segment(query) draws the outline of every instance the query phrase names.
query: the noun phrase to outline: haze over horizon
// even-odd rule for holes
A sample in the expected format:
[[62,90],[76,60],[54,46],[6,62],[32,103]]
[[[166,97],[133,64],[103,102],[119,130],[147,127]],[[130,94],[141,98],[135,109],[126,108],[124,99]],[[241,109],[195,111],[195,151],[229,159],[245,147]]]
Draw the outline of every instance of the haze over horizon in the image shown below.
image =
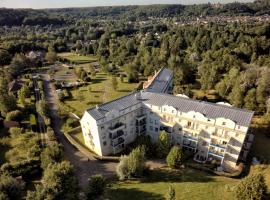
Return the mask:
[[[32,8],[36,9],[45,8],[54,8],[77,7],[84,7],[105,6],[109,6],[132,5],[138,5],[161,4],[185,4],[183,5],[192,4],[196,4],[209,3],[207,2],[214,3],[231,3],[236,1],[234,0],[189,0],[187,4],[187,0],[161,0],[157,2],[158,1],[152,0],[108,0],[104,1],[84,0],[47,0],[43,1],[31,0],[0,0],[0,7],[13,8]],[[246,2],[253,2],[253,0],[238,0],[237,2],[245,3]]]

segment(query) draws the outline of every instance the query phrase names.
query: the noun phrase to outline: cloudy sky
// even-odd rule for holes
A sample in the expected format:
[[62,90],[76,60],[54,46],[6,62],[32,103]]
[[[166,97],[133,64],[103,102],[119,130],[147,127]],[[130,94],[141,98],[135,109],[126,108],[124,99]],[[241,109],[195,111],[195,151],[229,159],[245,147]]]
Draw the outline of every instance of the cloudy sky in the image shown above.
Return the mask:
[[[154,0],[0,0],[0,7],[15,8],[49,8],[70,7],[77,7],[96,6],[117,5],[136,5],[155,4],[159,3],[160,4],[185,4],[206,3],[210,2],[213,3],[219,3],[217,2],[224,3],[235,2],[235,0],[158,0],[160,1]],[[252,0],[236,0],[239,2],[250,2],[254,0]]]

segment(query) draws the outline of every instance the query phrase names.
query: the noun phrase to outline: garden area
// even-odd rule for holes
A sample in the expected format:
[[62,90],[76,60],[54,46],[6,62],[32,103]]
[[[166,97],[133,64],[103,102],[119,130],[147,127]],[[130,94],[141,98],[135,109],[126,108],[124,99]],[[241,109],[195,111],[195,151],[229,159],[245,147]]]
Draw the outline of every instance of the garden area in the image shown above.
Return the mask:
[[117,76],[117,89],[114,89],[111,80],[111,76],[104,73],[98,73],[93,77],[90,84],[82,86],[81,87],[70,90],[72,98],[64,100],[64,104],[71,108],[78,116],[82,115],[84,111],[98,104],[104,103],[115,99],[128,94],[132,92],[136,88],[138,84],[136,83],[128,83],[125,77],[123,83]]

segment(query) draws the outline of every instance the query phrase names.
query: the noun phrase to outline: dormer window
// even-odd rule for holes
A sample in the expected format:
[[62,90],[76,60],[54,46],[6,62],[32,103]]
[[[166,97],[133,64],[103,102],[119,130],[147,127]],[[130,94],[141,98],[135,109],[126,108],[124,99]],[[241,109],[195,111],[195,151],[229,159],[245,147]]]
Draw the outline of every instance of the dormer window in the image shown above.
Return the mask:
[[222,125],[226,125],[226,122],[222,122]]

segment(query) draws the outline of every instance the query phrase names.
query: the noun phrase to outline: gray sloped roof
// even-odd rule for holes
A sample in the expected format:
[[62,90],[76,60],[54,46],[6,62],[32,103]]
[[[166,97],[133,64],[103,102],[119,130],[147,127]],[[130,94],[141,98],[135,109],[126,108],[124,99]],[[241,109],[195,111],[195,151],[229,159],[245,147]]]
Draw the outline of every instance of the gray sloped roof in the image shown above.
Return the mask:
[[[193,111],[197,112],[202,113],[205,117],[213,119],[219,118],[221,117],[229,119],[233,121],[238,125],[246,126],[248,127],[250,123],[254,113],[253,111],[232,107],[201,101],[180,97],[162,93],[158,93],[145,91],[140,91],[142,92],[133,93],[110,102],[106,103],[94,108],[88,110],[89,114],[95,119],[98,120],[104,117],[106,113],[112,110],[118,110],[120,111],[137,104],[141,102],[152,105],[159,106],[167,105],[172,106],[181,112],[186,112]],[[140,98],[137,98],[139,94]]]
[[104,117],[107,112],[114,110],[123,110],[127,108],[135,105],[141,102],[141,101],[137,99],[136,94],[140,94],[138,93],[132,93],[130,94],[114,100],[110,102],[103,104],[91,109],[87,110],[90,115],[95,119],[98,120]]
[[246,126],[248,127],[250,123],[254,113],[253,111],[232,107],[217,104],[213,103],[195,100],[176,96],[171,95],[162,93],[142,92],[142,96],[144,100],[145,103],[157,106],[161,106],[166,105],[172,106],[181,112],[186,112],[193,111],[197,112],[202,113],[205,117],[213,119],[219,118],[221,117],[229,119],[235,122],[239,125]]
[[147,91],[152,92],[156,92],[160,93],[165,91],[169,83],[173,76],[173,72],[169,69],[165,68],[162,68],[159,72],[158,74],[149,86],[148,85]]

